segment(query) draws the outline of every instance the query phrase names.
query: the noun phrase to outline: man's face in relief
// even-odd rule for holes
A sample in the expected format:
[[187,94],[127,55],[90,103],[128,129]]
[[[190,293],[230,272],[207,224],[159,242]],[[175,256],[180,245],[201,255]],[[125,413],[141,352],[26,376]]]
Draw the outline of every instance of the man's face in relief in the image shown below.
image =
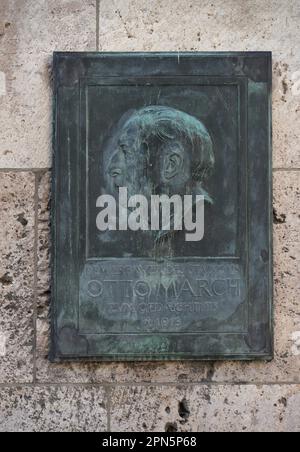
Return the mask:
[[134,195],[141,194],[147,197],[150,193],[149,180],[147,176],[148,171],[147,158],[145,151],[145,145],[142,141],[140,130],[137,125],[133,124],[129,126],[124,127],[120,134],[117,144],[109,163],[107,173],[107,177],[109,192],[115,195],[117,194],[120,187],[127,187],[129,197]]

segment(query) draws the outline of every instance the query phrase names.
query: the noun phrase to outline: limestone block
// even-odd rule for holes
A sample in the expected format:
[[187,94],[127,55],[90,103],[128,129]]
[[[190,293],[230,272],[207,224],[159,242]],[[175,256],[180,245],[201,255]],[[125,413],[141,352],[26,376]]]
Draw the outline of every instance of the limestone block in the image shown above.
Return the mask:
[[106,404],[106,398],[105,391],[100,387],[91,387],[87,388],[81,387],[41,387],[0,388],[0,432],[97,432],[106,431],[107,427]]
[[240,386],[236,385],[198,385],[185,387],[171,387],[167,386],[155,387],[148,386],[122,387],[116,388],[112,393],[111,416],[111,431],[154,432],[280,432],[298,432],[300,428],[300,414],[299,410],[300,394],[300,387],[296,385],[285,386],[275,385],[266,386],[244,385]]
[[34,246],[35,236],[34,221],[35,217],[34,210],[35,178],[34,174],[29,172],[5,173],[0,171],[0,297],[0,383],[17,382],[31,382],[33,374],[33,314],[34,296],[33,292],[34,280]]
[[42,168],[51,166],[52,102],[52,51],[76,51],[95,50],[96,42],[95,32],[96,28],[96,0],[35,0],[1,0],[0,9],[0,167],[10,168]]

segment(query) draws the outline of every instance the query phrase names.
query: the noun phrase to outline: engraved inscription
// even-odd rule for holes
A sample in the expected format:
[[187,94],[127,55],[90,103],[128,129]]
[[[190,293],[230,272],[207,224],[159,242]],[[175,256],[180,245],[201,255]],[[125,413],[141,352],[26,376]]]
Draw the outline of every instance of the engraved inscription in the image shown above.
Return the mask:
[[171,281],[169,286],[162,282],[152,285],[147,281],[140,280],[136,281],[115,279],[116,280],[101,280],[103,281],[92,280],[88,282],[88,295],[92,297],[109,296],[113,299],[121,289],[124,299],[131,299],[134,297],[143,299],[148,302],[154,297],[160,297],[165,300],[174,299],[178,299],[182,297],[203,298],[208,298],[228,296],[236,297],[240,296],[240,291],[241,281],[234,279],[218,279],[213,281],[196,279],[192,281],[184,278],[183,282],[175,281]]
[[[87,263],[81,279],[80,298],[80,323],[81,331],[87,333],[140,333],[144,331],[159,332],[193,332],[203,328],[207,329],[209,325],[212,330],[222,330],[227,328],[243,330],[245,323],[247,307],[243,278],[238,264],[224,264],[215,262],[199,264],[187,263],[159,263],[136,260],[136,265],[119,264],[113,259],[103,261],[92,261]],[[231,317],[233,325],[228,321]]]

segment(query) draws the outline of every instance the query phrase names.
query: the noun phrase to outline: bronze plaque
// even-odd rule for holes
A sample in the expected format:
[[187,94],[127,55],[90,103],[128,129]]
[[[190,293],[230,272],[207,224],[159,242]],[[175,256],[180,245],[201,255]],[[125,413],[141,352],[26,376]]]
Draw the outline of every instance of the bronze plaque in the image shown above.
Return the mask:
[[55,114],[53,200],[53,239],[52,360],[117,360],[272,359],[272,336],[271,127],[271,53],[148,53],[144,54],[54,53],[55,86]]

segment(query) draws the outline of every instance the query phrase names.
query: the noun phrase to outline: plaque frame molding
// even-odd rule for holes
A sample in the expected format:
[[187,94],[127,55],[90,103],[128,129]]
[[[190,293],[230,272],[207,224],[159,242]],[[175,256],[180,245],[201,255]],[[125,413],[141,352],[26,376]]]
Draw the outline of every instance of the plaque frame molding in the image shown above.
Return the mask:
[[[52,326],[50,360],[54,362],[83,360],[88,361],[144,361],[183,360],[222,360],[226,359],[239,360],[271,360],[273,356],[273,282],[272,265],[273,261],[272,250],[272,148],[271,105],[272,55],[268,52],[256,52],[184,53],[102,53],[81,53],[55,52],[54,57],[55,89],[53,146],[54,150],[54,173],[52,185],[53,198],[52,203],[52,299],[51,304]],[[260,90],[266,115],[264,125],[266,152],[263,168],[268,179],[263,191],[267,196],[267,223],[265,217],[266,238],[259,257],[268,268],[264,273],[264,288],[267,298],[263,304],[265,310],[263,325],[266,331],[264,346],[256,341],[255,336],[263,335],[257,321],[245,342],[248,346],[247,353],[239,350],[212,354],[190,352],[171,352],[164,348],[163,340],[159,347],[160,353],[136,353],[124,352],[89,354],[89,346],[87,338],[79,334],[73,318],[79,318],[78,312],[74,311],[74,274],[78,274],[78,262],[70,261],[70,256],[74,257],[75,249],[72,244],[72,236],[79,241],[80,231],[71,231],[70,220],[63,220],[62,206],[78,224],[79,200],[71,200],[71,194],[75,179],[81,180],[77,165],[71,179],[72,156],[71,149],[72,141],[80,149],[82,123],[81,106],[81,89],[83,81],[104,79],[108,80],[127,79],[131,83],[146,78],[152,79],[188,78],[193,77],[221,80],[227,78],[248,80],[247,92],[251,87],[252,94]],[[162,73],[132,76],[127,66],[128,76],[120,72],[120,65],[124,60],[137,62],[142,59],[146,63],[157,63]],[[64,109],[70,113],[69,130],[73,130],[73,137],[60,137],[62,128],[60,123],[61,113]],[[201,74],[201,65],[213,67],[213,61],[224,62],[225,74]],[[117,75],[95,75],[88,62],[89,58],[94,60],[94,68],[100,66],[107,72],[111,63]],[[247,93],[247,125],[246,129],[249,143],[249,118],[255,109],[254,102],[250,105]],[[58,289],[61,268],[67,269],[67,275],[63,291]],[[187,63],[183,73],[174,74],[178,59]],[[64,251],[64,245],[69,258],[58,264],[58,255]],[[67,177],[62,182],[62,168],[64,164],[68,171]],[[62,304],[64,308],[63,326],[57,324],[58,318],[62,316]],[[164,58],[168,60],[168,74],[164,76]],[[252,164],[251,156],[247,152],[246,164]],[[184,333],[190,337],[207,333]],[[59,151],[64,146],[67,150],[65,157]],[[75,132],[72,120],[77,121],[78,128]],[[259,68],[259,61],[264,63],[264,70]],[[233,336],[236,333],[217,333]],[[247,225],[249,220],[249,212],[247,207]],[[195,70],[197,74],[186,73]],[[247,199],[249,194],[247,181]],[[64,90],[64,98],[60,95]],[[250,204],[255,203],[250,198]],[[165,333],[171,335],[180,333]],[[67,191],[67,196],[62,194]]]

